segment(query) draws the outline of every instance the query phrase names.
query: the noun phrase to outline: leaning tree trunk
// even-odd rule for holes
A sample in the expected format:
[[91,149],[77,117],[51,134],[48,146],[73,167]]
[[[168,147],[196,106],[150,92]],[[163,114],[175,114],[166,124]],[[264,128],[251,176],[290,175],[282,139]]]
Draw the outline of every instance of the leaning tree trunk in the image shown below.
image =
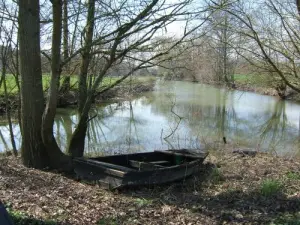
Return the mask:
[[84,149],[86,133],[87,132],[88,120],[88,116],[87,114],[85,115],[80,117],[79,123],[78,124],[74,132],[70,141],[69,147],[68,149],[70,154],[74,157],[82,157],[84,153]]
[[79,113],[82,113],[83,108],[87,98],[87,78],[88,70],[91,59],[91,53],[90,55],[92,41],[93,39],[94,27],[95,7],[95,0],[89,0],[88,3],[88,11],[86,27],[86,33],[84,49],[82,55],[81,66],[79,76]]
[[71,139],[70,144],[68,149],[69,153],[73,156],[79,157],[83,156],[86,133],[87,129],[88,113],[89,110],[84,110],[90,107],[90,103],[88,99],[87,86],[87,78],[88,70],[91,59],[91,54],[90,54],[93,37],[94,28],[95,6],[95,0],[89,0],[88,5],[88,13],[86,27],[86,34],[85,45],[84,50],[82,54],[82,59],[79,77],[79,98],[78,105],[80,120]]
[[53,6],[53,25],[52,46],[51,75],[51,79],[48,96],[46,107],[43,117],[42,130],[42,135],[43,141],[46,147],[50,161],[50,167],[66,170],[70,167],[69,158],[62,153],[55,139],[53,132],[54,119],[56,114],[58,94],[60,73],[61,73],[60,58],[61,54],[60,52],[61,46],[61,42],[62,30],[61,32],[62,24],[61,20],[62,18],[62,0],[53,0],[52,4]]
[[19,2],[19,13],[18,17],[19,25],[20,62],[21,82],[21,90],[22,132],[22,143],[21,154],[22,160],[25,166],[37,168],[43,168],[48,165],[48,159],[46,150],[41,137],[41,128],[44,103],[43,94],[41,65],[40,46],[39,0],[23,0]]

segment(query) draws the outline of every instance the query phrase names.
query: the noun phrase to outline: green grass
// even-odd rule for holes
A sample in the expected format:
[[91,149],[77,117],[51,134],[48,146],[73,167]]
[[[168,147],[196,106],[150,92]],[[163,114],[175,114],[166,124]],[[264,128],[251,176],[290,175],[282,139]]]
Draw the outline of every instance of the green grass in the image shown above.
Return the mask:
[[50,220],[43,220],[37,219],[31,216],[29,216],[24,213],[18,211],[14,211],[8,210],[8,212],[14,224],[15,225],[56,225],[57,223],[57,222]]
[[[6,79],[7,90],[9,95],[15,95],[18,91],[14,75],[9,74],[7,75],[5,81]],[[101,89],[101,87],[109,86],[115,83],[121,77],[105,77],[100,85],[99,89]],[[152,82],[156,79],[154,77],[146,76],[144,77],[134,77],[132,80],[133,84],[137,82],[138,83],[143,83]],[[43,90],[46,91],[49,87],[51,79],[51,76],[48,74],[43,74],[42,80],[43,86]],[[78,88],[78,76],[74,75],[72,77],[71,75],[70,83],[73,90],[77,90]],[[4,87],[3,84],[0,88],[0,95],[4,95]],[[128,84],[130,80],[128,77],[124,82],[124,84]],[[64,76],[62,76],[60,82],[62,84]]]
[[117,220],[118,219],[110,218],[104,218],[100,219],[97,223],[99,225],[117,225],[119,224]]
[[263,180],[260,187],[260,191],[262,195],[267,197],[280,193],[282,189],[282,185],[280,181],[271,179],[265,179],[267,180]]
[[213,168],[210,175],[210,179],[213,183],[217,183],[225,180],[224,176],[219,168],[215,167],[216,168]]
[[286,175],[288,179],[295,180],[300,180],[300,173],[298,172],[289,171]]
[[152,200],[148,200],[143,198],[137,198],[135,201],[138,206],[140,207],[144,206],[151,205],[153,201]]
[[270,224],[273,225],[300,225],[300,215],[299,213],[297,214],[287,214],[279,216],[273,223]]
[[261,87],[266,87],[270,86],[268,84],[270,83],[267,76],[256,74],[234,74],[234,79],[236,84],[245,85],[251,85]]

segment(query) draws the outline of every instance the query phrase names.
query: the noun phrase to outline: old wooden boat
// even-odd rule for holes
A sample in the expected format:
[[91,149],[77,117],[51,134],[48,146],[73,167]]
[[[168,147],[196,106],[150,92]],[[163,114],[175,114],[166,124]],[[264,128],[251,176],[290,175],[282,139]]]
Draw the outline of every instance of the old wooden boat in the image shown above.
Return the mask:
[[149,185],[163,184],[183,179],[197,172],[207,155],[207,152],[200,150],[192,150],[182,149],[180,150],[170,150],[141,153],[107,156],[92,158],[74,158],[74,164],[75,172],[80,180],[81,179],[92,181],[96,181],[106,188],[113,189],[126,186]]

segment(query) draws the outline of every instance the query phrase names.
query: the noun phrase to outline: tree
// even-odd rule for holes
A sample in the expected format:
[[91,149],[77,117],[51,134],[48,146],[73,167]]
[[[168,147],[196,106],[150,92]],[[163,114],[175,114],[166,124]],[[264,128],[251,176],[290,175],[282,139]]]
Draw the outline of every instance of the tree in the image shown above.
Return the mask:
[[[297,92],[300,92],[299,67],[300,49],[299,50],[300,37],[298,33],[299,27],[299,1],[290,1],[284,2],[277,0],[263,0],[255,4],[248,4],[243,1],[239,1],[238,4],[231,1],[226,2],[227,5],[235,4],[235,8],[222,8],[228,13],[240,21],[241,26],[235,30],[241,35],[247,44],[236,49],[238,54],[248,61],[252,65],[259,69],[260,73],[266,74],[272,78],[272,84],[277,90],[281,97],[285,97],[286,85]],[[221,5],[215,4],[216,8]]]
[[14,46],[15,48],[15,43],[13,43],[13,36],[15,32],[16,28],[15,24],[12,21],[9,25],[5,24],[3,14],[1,15],[0,22],[0,60],[1,74],[0,87],[3,86],[4,90],[4,95],[6,110],[5,108],[6,113],[6,117],[8,122],[10,136],[12,148],[12,150],[15,156],[17,156],[17,150],[15,141],[14,137],[14,133],[12,124],[11,109],[12,105],[10,101],[9,100],[9,94],[7,88],[7,82],[6,80],[7,76],[7,72],[9,69],[12,73],[13,72],[13,68],[11,68],[12,63],[13,65],[15,52]]
[[216,76],[219,82],[225,82],[226,85],[231,86],[234,84],[234,58],[235,58],[233,53],[234,51],[232,47],[234,42],[236,42],[236,39],[239,39],[235,32],[232,28],[237,25],[234,20],[235,18],[227,12],[224,8],[229,6],[225,4],[227,0],[216,0],[217,4],[219,5],[219,9],[214,11],[214,7],[210,7],[212,11],[212,15],[210,20],[209,27],[208,36],[211,40],[211,46],[215,54],[215,67],[214,65]]
[[[63,0],[63,56],[64,60],[68,59],[69,55],[70,48],[69,43],[69,35],[68,16],[68,0]],[[67,93],[70,89],[70,65],[68,64],[65,66],[67,67],[66,69],[67,75],[65,75],[60,92],[63,93]]]
[[22,145],[21,154],[24,165],[36,168],[43,168],[48,165],[48,159],[46,149],[42,139],[41,132],[42,117],[44,106],[44,101],[42,83],[42,79],[40,49],[40,31],[39,8],[39,0],[26,0],[22,1],[19,1],[19,16],[18,14],[19,27],[20,63],[21,81],[21,93],[22,123]]
[[[84,50],[82,53],[82,63],[80,75],[79,90],[79,110],[80,118],[70,143],[69,150],[73,156],[82,156],[84,149],[84,141],[88,123],[90,119],[88,114],[92,103],[96,95],[97,89],[103,79],[111,68],[123,61],[129,59],[135,63],[132,69],[115,83],[103,90],[105,91],[120,83],[132,74],[133,72],[143,68],[147,68],[157,64],[154,60],[167,53],[176,46],[195,29],[195,27],[185,32],[182,37],[174,42],[164,51],[157,52],[160,41],[149,42],[159,30],[165,27],[171,21],[170,18],[175,19],[188,12],[182,11],[188,3],[184,1],[170,5],[162,3],[156,0],[151,1],[145,6],[136,5],[136,10],[131,11],[132,5],[125,2],[123,6],[113,10],[120,14],[116,14],[110,11],[106,12],[110,20],[116,21],[112,26],[113,30],[107,30],[103,27],[98,31],[93,31],[94,21],[98,16],[95,13],[95,1],[90,0],[88,3],[87,23],[85,31],[85,41]],[[88,76],[87,72],[91,57],[96,57],[105,61],[98,74],[94,75],[94,79],[87,80]],[[138,57],[140,52],[148,52],[147,57],[142,59]],[[170,13],[164,14],[166,7]],[[126,19],[122,16],[126,10]],[[98,44],[93,46],[93,42]]]
[[[78,27],[82,26],[80,20],[84,15],[85,10],[77,12],[75,17],[78,24],[75,24],[73,37],[78,37],[78,33],[81,33],[81,39],[74,38],[72,46],[77,49],[61,61],[62,16],[63,0],[52,0],[52,18],[46,15],[41,22],[39,17],[40,13],[39,0],[31,1],[26,0],[19,3],[19,32],[22,85],[22,129],[24,134],[22,141],[22,157],[25,165],[40,168],[47,166],[69,170],[71,158],[62,153],[53,135],[53,127],[58,98],[59,80],[62,68],[81,54],[81,65],[79,81],[79,121],[70,141],[69,152],[74,156],[82,156],[84,151],[84,142],[88,124],[92,118],[89,118],[89,112],[95,97],[122,82],[135,71],[153,66],[155,59],[167,53],[173,48],[178,45],[198,27],[187,27],[184,34],[164,51],[156,51],[160,43],[150,41],[156,34],[170,23],[185,16],[190,16],[197,12],[188,12],[186,6],[191,2],[183,1],[169,5],[165,2],[153,0],[143,4],[125,1],[121,4],[109,5],[102,1],[90,0],[86,3],[81,3],[87,11],[87,17],[86,24],[81,31]],[[50,57],[45,50],[41,53],[51,62],[51,80],[47,98],[46,108],[43,113],[43,93],[42,84],[40,38],[40,24],[43,20],[52,24],[52,47]],[[97,91],[102,80],[114,66],[125,60],[129,60],[133,62],[131,70],[114,83],[104,89],[100,93]],[[91,68],[91,60],[104,62],[97,74],[90,74]],[[140,52],[147,52],[146,57],[142,59],[138,58]]]
[[43,114],[42,127],[42,134],[43,142],[46,147],[47,152],[50,159],[50,164],[52,167],[59,168],[63,165],[67,165],[69,158],[62,153],[55,139],[53,132],[54,118],[55,118],[58,98],[59,90],[59,85],[61,70],[61,49],[62,27],[62,0],[52,0],[53,16],[53,27],[52,36],[51,69],[51,79],[46,106]]

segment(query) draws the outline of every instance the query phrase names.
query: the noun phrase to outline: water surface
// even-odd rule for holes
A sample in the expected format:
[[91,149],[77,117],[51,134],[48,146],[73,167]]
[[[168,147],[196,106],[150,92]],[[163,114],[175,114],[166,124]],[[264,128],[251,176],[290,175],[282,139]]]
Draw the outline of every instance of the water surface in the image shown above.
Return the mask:
[[[283,155],[287,154],[293,156],[299,154],[299,142],[300,138],[299,125],[300,105],[292,102],[279,100],[275,97],[246,92],[225,90],[206,85],[179,81],[171,82],[158,82],[155,91],[146,94],[131,101],[95,106],[91,112],[91,116],[98,115],[90,122],[85,147],[86,153],[99,154],[107,154],[129,152],[151,151],[155,149],[182,148],[196,148],[209,144],[210,146],[223,145],[223,136],[227,139],[228,145],[237,147],[242,146],[251,147],[263,151],[271,151]],[[65,150],[78,119],[75,109],[59,109],[54,128],[58,144]],[[9,139],[8,126],[2,121],[0,128],[0,151],[11,147]],[[18,147],[20,147],[20,133],[18,124],[14,124],[15,133]]]

